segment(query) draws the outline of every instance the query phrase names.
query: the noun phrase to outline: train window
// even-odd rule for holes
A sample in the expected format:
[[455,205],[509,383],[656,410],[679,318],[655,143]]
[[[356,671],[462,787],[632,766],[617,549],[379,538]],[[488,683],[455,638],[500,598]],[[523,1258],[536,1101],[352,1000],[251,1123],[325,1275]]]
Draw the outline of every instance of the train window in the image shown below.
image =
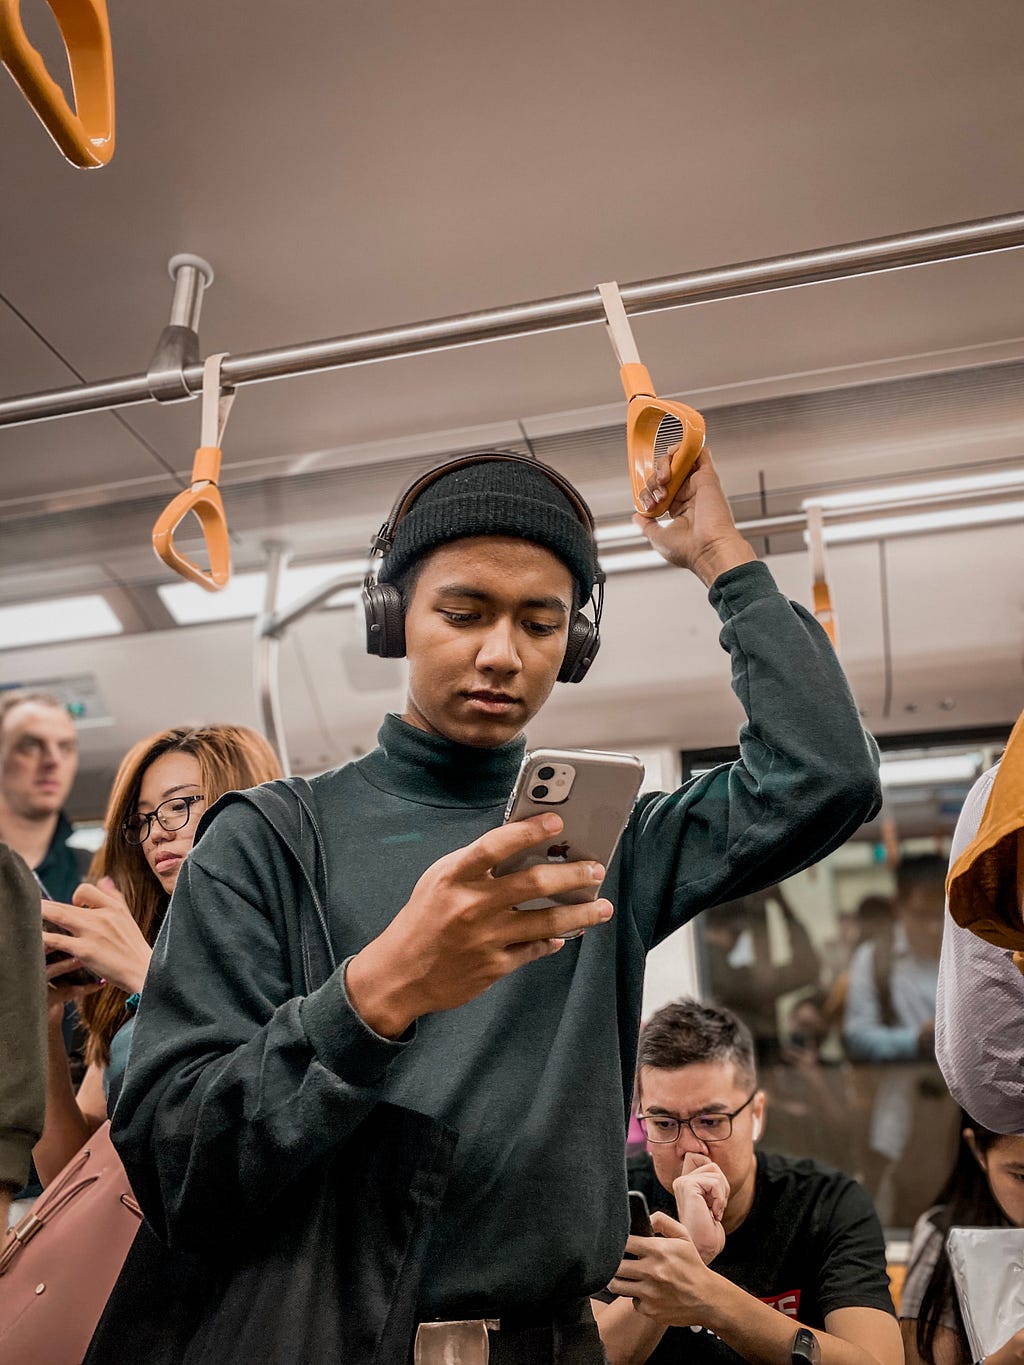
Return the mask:
[[[780,885],[704,913],[696,923],[698,972],[702,993],[740,1014],[754,1035],[767,1102],[763,1147],[796,1156],[808,1156],[856,1176],[867,1188],[890,1235],[909,1228],[932,1203],[954,1161],[958,1113],[935,1063],[933,1047],[935,992],[944,907],[944,880],[955,823],[973,780],[995,761],[1007,734],[1003,731],[962,736],[900,737],[882,743],[883,812],[829,857]],[[731,753],[683,754],[683,770],[692,774],[733,757]]]

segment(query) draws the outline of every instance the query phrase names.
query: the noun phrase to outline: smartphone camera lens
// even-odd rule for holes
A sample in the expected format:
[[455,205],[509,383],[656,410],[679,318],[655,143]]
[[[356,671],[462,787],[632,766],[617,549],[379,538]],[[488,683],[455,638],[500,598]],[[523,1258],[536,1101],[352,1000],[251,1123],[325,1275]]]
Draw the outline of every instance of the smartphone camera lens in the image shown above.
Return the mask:
[[555,776],[555,769],[550,766],[543,766],[538,771],[537,776],[542,782],[546,782]]
[[544,785],[537,785],[532,788],[530,794],[533,799],[537,800],[541,800],[548,796],[549,792],[549,788]]

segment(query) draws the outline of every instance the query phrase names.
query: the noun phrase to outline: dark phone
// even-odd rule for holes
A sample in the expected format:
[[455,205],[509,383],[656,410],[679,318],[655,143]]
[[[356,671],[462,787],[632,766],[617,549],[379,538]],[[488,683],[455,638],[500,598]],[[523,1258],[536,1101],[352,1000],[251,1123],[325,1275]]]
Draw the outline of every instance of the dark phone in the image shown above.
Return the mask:
[[[54,980],[56,985],[81,986],[96,984],[100,978],[84,966],[73,971],[62,974]],[[73,955],[60,951],[49,951],[45,957],[46,964],[50,965],[69,958]],[[47,932],[62,934],[67,932],[62,927],[47,920],[42,920],[42,928]]]
[[648,1237],[656,1236],[652,1226],[647,1201],[642,1191],[630,1190],[628,1196],[630,1217],[629,1222],[629,1235]]
[[[55,980],[61,985],[74,986],[82,986],[96,984],[101,978],[83,966],[76,970],[62,975]],[[68,959],[73,955],[59,951],[49,951],[45,956],[46,965],[50,965],[63,960]],[[44,931],[61,934],[67,932],[60,926],[44,919],[41,924]],[[37,874],[33,873],[43,898],[47,900],[53,899]]]

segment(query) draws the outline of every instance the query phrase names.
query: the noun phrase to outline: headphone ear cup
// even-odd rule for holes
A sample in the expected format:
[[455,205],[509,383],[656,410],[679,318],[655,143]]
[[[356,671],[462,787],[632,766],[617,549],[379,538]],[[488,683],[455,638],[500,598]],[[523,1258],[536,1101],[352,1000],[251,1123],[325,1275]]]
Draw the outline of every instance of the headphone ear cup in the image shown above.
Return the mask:
[[596,624],[579,611],[575,611],[570,624],[566,649],[557,678],[559,682],[578,683],[584,679],[600,648],[600,638]]
[[373,583],[363,587],[363,601],[366,624],[366,647],[369,654],[386,658],[404,658],[406,650],[404,622],[404,611],[399,590],[393,583]]

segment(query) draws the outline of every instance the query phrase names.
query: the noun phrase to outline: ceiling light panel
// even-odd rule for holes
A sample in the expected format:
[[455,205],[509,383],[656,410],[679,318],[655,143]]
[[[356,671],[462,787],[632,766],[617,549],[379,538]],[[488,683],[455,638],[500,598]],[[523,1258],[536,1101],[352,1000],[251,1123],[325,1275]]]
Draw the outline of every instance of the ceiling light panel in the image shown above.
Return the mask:
[[58,642],[123,634],[123,626],[105,598],[99,594],[51,599],[0,607],[0,648],[9,649]]
[[830,545],[940,531],[966,529],[974,526],[989,525],[1024,520],[1024,500],[967,508],[949,508],[917,513],[897,514],[854,522],[826,524],[823,529],[823,539]]

